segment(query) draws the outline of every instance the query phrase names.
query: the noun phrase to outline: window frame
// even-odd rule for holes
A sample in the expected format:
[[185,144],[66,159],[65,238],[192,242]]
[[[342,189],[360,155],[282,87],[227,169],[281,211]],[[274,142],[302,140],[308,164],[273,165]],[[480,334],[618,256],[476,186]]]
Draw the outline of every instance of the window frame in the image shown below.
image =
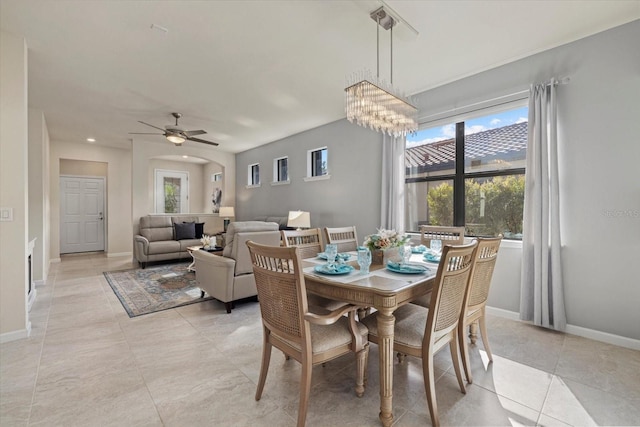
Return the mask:
[[[330,178],[329,169],[329,151],[327,146],[323,146],[308,150],[307,151],[307,174],[304,181],[310,181],[321,180]],[[314,175],[314,164],[315,162],[314,157],[314,153],[321,152],[326,151],[326,165],[324,169],[325,173],[318,175]]]
[[[186,212],[189,212],[189,171],[170,170],[157,168],[154,171],[154,207],[155,213],[162,214],[178,214]],[[178,201],[178,212],[166,212],[165,206],[166,194],[165,183],[164,178],[180,179],[180,198]]]
[[[290,182],[290,178],[288,166],[289,167],[288,156],[281,156],[273,160],[273,178],[272,185],[282,184],[286,184]],[[286,160],[286,171],[287,169],[286,175],[287,175],[286,179],[280,179],[280,163],[282,160]]]
[[[455,137],[455,173],[409,178],[405,178],[405,184],[423,182],[432,182],[448,180],[453,181],[453,226],[464,226],[466,231],[466,204],[465,183],[468,179],[491,178],[502,176],[526,175],[526,167],[510,168],[472,172],[465,172],[465,122],[470,120],[497,112],[507,111],[525,107],[528,107],[528,96],[518,99],[468,111],[462,114],[453,115],[446,117],[440,117],[436,120],[419,123],[419,129],[424,129],[436,127],[442,124],[455,124],[456,133]],[[461,157],[464,161],[457,161]],[[520,239],[510,239],[516,241]]]
[[[260,164],[259,162],[257,163],[253,163],[248,165],[247,186],[247,188],[253,188],[260,187],[261,183],[260,182],[261,177],[260,176]],[[254,175],[253,168],[256,167],[257,169],[257,181],[258,182],[254,181]]]

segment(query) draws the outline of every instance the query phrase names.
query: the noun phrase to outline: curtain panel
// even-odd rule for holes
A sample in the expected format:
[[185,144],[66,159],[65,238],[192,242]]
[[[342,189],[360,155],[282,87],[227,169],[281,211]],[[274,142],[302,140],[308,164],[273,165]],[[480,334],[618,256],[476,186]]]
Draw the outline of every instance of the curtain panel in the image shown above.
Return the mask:
[[561,260],[561,235],[560,230],[557,137],[556,81],[554,78],[548,83],[532,85],[530,89],[529,103],[527,161],[525,183],[522,273],[520,309],[520,319],[532,321],[536,325],[563,331],[566,327]]
[[406,137],[394,137],[383,134],[382,163],[381,208],[381,227],[385,229],[393,229],[401,233],[405,232],[405,153]]

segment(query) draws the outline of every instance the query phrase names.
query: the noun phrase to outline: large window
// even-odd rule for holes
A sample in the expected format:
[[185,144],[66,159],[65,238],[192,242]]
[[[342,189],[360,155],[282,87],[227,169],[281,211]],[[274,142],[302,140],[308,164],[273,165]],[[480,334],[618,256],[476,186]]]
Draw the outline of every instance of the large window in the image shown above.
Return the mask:
[[406,218],[407,230],[418,232],[420,224],[466,226],[466,235],[479,236],[489,236],[503,234],[506,238],[521,239],[523,209],[528,107],[518,106],[508,110],[424,128],[407,138],[406,160]]

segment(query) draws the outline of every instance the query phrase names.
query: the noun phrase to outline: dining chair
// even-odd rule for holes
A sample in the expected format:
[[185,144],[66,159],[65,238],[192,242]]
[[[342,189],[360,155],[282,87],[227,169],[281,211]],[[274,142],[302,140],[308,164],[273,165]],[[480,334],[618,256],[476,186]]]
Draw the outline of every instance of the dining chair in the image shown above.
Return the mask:
[[356,228],[355,226],[349,226],[347,227],[335,227],[337,228],[324,227],[323,232],[324,240],[326,244],[336,244],[339,252],[357,251],[358,243]]
[[249,241],[247,245],[251,256],[258,294],[263,327],[263,350],[260,374],[255,399],[260,400],[265,383],[270,361],[272,347],[276,347],[291,358],[302,364],[298,417],[297,423],[298,427],[304,426],[306,418],[311,383],[312,367],[352,352],[356,359],[356,396],[361,397],[364,393],[364,378],[368,357],[369,345],[367,339],[368,329],[354,318],[358,306],[348,305],[338,310],[319,314],[311,312],[308,307],[304,277],[301,267],[300,249],[296,247],[277,247],[263,245]]
[[[464,244],[464,238],[465,228],[463,227],[435,226],[423,225],[420,226],[421,238],[421,244],[430,247],[431,240],[437,239],[442,241],[442,246],[449,245],[460,245]],[[420,305],[427,308],[430,306],[430,302],[431,294],[429,293],[414,300],[412,303]]]
[[[280,230],[284,247],[298,247],[301,259],[316,257],[318,253],[325,251],[321,239],[321,232],[319,228],[304,230]],[[334,300],[311,294],[307,296],[309,305],[315,307],[333,311],[347,304],[343,302]]]
[[458,326],[458,338],[465,375],[468,383],[472,384],[472,379],[468,349],[468,344],[465,338],[465,330],[467,326],[478,323],[484,347],[490,362],[493,361],[491,351],[488,340],[485,317],[485,307],[501,241],[503,236],[489,238],[478,238],[478,245],[474,259],[470,282],[466,293]]
[[[422,359],[423,376],[427,401],[433,426],[438,426],[439,422],[435,392],[435,382],[433,362],[434,355],[448,343],[458,383],[462,393],[467,394],[461,373],[462,368],[459,354],[457,328],[477,246],[477,241],[465,245],[445,246],[434,282],[430,307],[426,308],[415,304],[407,304],[397,309],[394,313],[395,319],[393,351]],[[369,328],[369,341],[378,344],[377,321],[377,313],[366,317],[361,321]]]
[[281,230],[283,246],[288,247],[298,247],[299,249],[301,259],[316,257],[318,253],[323,252],[324,250],[321,236],[321,232],[319,228],[311,228],[313,229],[299,230]]
[[460,245],[464,244],[464,240],[465,230],[464,226],[457,227],[443,226],[437,226],[423,225],[420,226],[421,240],[421,244],[430,247],[431,240],[441,240],[443,246],[448,244],[451,245]]

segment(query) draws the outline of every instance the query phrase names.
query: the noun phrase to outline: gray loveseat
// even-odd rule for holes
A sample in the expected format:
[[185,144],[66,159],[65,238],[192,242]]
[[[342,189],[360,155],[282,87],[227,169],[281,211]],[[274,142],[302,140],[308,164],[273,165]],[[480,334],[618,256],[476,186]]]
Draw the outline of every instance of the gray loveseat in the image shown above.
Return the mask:
[[[218,230],[211,216],[203,217],[188,215],[178,215],[174,216],[162,215],[148,215],[140,218],[139,234],[134,237],[134,256],[143,269],[147,262],[170,260],[191,259],[186,247],[201,245],[200,238],[196,233],[196,229],[200,229],[205,234],[211,235],[222,231],[222,227]],[[194,234],[191,234],[191,226],[192,222]]]

